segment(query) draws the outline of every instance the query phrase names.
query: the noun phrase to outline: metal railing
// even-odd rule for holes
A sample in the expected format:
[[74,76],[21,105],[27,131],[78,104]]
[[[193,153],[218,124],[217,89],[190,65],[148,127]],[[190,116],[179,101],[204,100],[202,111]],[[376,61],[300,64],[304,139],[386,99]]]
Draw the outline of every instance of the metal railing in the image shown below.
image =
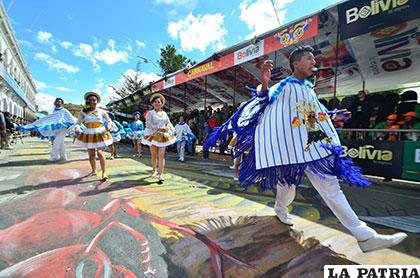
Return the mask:
[[365,140],[368,139],[374,139],[374,140],[378,137],[378,133],[389,134],[389,135],[393,134],[397,134],[397,140],[401,140],[408,137],[402,137],[405,136],[413,137],[417,139],[409,141],[416,141],[420,140],[420,130],[414,129],[363,129],[345,128],[341,128],[336,130],[340,135],[349,136],[353,139]]

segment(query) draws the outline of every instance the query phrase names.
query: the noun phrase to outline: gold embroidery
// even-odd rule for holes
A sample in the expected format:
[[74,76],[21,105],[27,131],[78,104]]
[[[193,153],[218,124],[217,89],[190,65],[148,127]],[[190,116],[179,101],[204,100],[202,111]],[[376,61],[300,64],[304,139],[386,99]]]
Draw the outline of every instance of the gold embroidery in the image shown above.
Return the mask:
[[308,137],[306,145],[304,149],[305,152],[309,152],[311,144],[316,142],[323,141],[328,144],[333,140],[325,134],[320,127],[319,122],[323,122],[329,118],[328,114],[324,112],[317,112],[317,107],[314,101],[303,100],[297,105],[296,110],[299,114],[303,115],[302,123],[298,116],[295,116],[292,121],[293,128],[299,127],[303,123],[306,128]]

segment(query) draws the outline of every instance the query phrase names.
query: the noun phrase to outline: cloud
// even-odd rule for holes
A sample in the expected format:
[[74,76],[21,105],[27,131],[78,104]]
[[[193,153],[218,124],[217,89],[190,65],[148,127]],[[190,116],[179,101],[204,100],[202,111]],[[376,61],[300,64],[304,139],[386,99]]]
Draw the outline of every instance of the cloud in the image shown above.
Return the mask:
[[48,87],[48,85],[46,83],[33,79],[34,82],[37,90],[42,90]]
[[36,53],[34,57],[35,60],[39,60],[44,62],[48,65],[50,69],[53,69],[59,72],[64,72],[73,74],[79,72],[80,70],[78,67],[69,65],[57,59],[53,58],[49,55],[44,53]]
[[36,95],[36,104],[38,107],[38,111],[46,111],[49,113],[51,113],[52,112],[54,108],[53,104],[55,100],[55,97],[46,93],[38,92]]
[[30,42],[26,40],[20,39],[19,38],[18,42],[21,47],[24,46],[28,47],[29,48],[34,48],[34,45]]
[[73,45],[74,44],[68,41],[63,41],[62,43],[61,41],[61,46],[66,49],[68,49],[72,47]]
[[[113,100],[114,99],[118,99],[121,97],[120,96],[116,94],[112,87],[119,89],[121,88],[125,80],[124,76],[131,77],[135,77],[137,73],[134,69],[128,69],[123,73],[117,81],[118,82],[108,84],[105,89],[105,93],[101,94],[101,96],[103,99],[103,103],[105,104]],[[140,72],[140,77],[143,81],[144,86],[148,85],[150,82],[155,81],[161,78],[162,77],[153,72],[148,73],[144,72]],[[99,86],[99,90],[102,92],[103,88]]]
[[37,35],[37,38],[39,42],[44,43],[49,43],[51,38],[52,38],[52,34],[48,32],[43,31],[39,31]]
[[224,27],[224,17],[220,12],[213,15],[209,14],[195,16],[190,13],[186,18],[175,22],[170,22],[168,26],[168,32],[171,38],[180,40],[181,44],[181,49],[188,52],[197,49],[203,52],[210,46],[215,52],[225,47],[225,41],[224,37],[227,33],[227,31]]
[[[279,27],[279,23],[277,21],[271,1],[265,0],[256,0],[255,2],[251,2],[251,0],[245,0],[239,4],[239,8],[241,12],[239,18],[247,24],[248,28],[253,32],[247,37],[250,38],[259,35],[276,28]],[[283,24],[285,20],[286,14],[285,6],[295,0],[274,0],[275,7],[281,24]]]
[[56,46],[53,45],[51,48],[51,49],[53,53],[57,53],[58,51],[56,47]]
[[[148,73],[144,72],[140,72],[140,77],[143,81],[144,86],[145,85],[148,85],[150,82],[155,81],[161,78],[162,77],[153,72]],[[125,81],[124,76],[131,77],[135,77],[137,73],[134,69],[127,69],[122,75],[118,81],[118,87],[119,89],[124,82]]]
[[83,43],[80,43],[76,48],[73,53],[75,57],[76,56],[85,58],[90,57],[93,55],[93,48],[91,45]]
[[75,49],[74,48],[73,55],[77,57],[81,57],[89,61],[93,64],[94,70],[96,72],[102,71],[96,60],[94,57],[94,47],[91,45],[83,43],[79,43],[79,44]]
[[94,54],[95,59],[96,59],[105,63],[106,64],[111,65],[117,63],[121,61],[126,63],[128,62],[129,54],[125,51],[121,51],[115,50],[115,48],[116,44],[114,40],[108,40],[108,46],[110,46],[102,51],[96,51]]
[[146,46],[144,42],[138,40],[134,41],[136,42],[137,47],[141,48],[145,48]]
[[71,92],[72,90],[68,88],[60,86],[54,88],[57,90],[63,92]]
[[127,63],[129,58],[128,52],[121,50],[116,50],[116,42],[113,40],[108,40],[108,47],[100,51],[96,50],[99,46],[96,42],[92,45],[84,43],[79,43],[73,50],[73,56],[80,57],[92,62],[95,71],[101,71],[101,67],[98,64],[98,60],[106,64],[111,65],[119,62],[123,62]]

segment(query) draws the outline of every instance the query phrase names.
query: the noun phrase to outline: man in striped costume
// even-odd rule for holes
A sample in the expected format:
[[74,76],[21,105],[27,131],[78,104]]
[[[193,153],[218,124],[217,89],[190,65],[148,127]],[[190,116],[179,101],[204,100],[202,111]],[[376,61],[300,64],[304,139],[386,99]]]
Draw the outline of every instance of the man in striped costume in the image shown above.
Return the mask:
[[350,206],[339,186],[338,177],[350,185],[356,185],[362,187],[368,186],[370,182],[361,174],[360,168],[353,165],[351,159],[341,157],[342,149],[340,141],[331,119],[342,117],[337,113],[331,113],[319,102],[313,90],[313,85],[305,79],[314,74],[315,59],[311,47],[305,46],[295,49],[290,55],[290,66],[294,74],[269,87],[271,72],[274,67],[273,61],[268,60],[263,63],[261,73],[262,84],[254,91],[254,96],[242,107],[221,127],[212,134],[205,148],[215,143],[216,138],[223,138],[227,132],[232,131],[237,133],[237,143],[235,147],[235,153],[237,157],[249,150],[249,154],[241,163],[239,171],[239,181],[244,187],[257,182],[262,190],[277,189],[275,211],[280,221],[288,225],[292,225],[292,220],[289,215],[287,207],[291,204],[295,196],[296,186],[300,184],[302,175],[305,174],[327,204],[340,221],[356,238],[362,251],[367,252],[396,245],[408,236],[402,232],[392,235],[379,235],[360,220]]
[[[318,100],[309,82],[304,79],[313,75],[315,60],[310,47],[301,47],[292,52],[290,58],[290,66],[294,74],[281,86],[281,82],[269,88],[268,85],[271,78],[271,71],[274,65],[271,61],[265,61],[262,70],[262,82],[261,89],[257,92],[260,105],[269,102],[256,128],[255,139],[256,169],[267,169],[284,166],[282,170],[288,169],[288,165],[306,165],[297,171],[303,171],[324,200],[343,225],[356,237],[362,250],[366,252],[392,246],[402,241],[408,235],[401,233],[388,236],[378,234],[359,219],[349,204],[340,188],[336,174],[343,176],[342,169],[328,169],[332,167],[337,167],[337,163],[328,161],[332,157],[336,159],[332,146],[341,146],[340,141],[326,110]],[[283,180],[280,179],[277,188],[275,211],[279,219],[286,224],[292,224],[291,219],[288,214],[287,206],[294,200],[297,183],[291,184],[287,179]],[[314,132],[317,135],[311,136]]]

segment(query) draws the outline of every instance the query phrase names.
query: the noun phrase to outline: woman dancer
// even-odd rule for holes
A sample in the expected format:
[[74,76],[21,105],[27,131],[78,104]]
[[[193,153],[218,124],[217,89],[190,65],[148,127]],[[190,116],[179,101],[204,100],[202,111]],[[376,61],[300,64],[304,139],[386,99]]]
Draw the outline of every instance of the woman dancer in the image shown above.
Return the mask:
[[146,116],[146,129],[144,137],[142,141],[143,144],[150,146],[152,163],[152,173],[151,177],[157,177],[156,167],[158,161],[159,169],[159,181],[164,181],[164,176],[165,158],[164,158],[166,147],[175,143],[176,139],[174,135],[174,128],[170,121],[168,116],[164,110],[162,109],[165,103],[165,99],[162,94],[156,93],[151,96],[150,102],[154,109],[148,112]]
[[113,144],[109,146],[111,154],[112,155],[108,158],[113,161],[116,156],[117,158],[117,145],[120,140],[121,142],[122,137],[125,133],[124,127],[116,120],[115,121],[115,117],[114,113],[110,112],[108,112],[108,114],[110,118],[117,128],[117,130],[116,131],[111,133],[113,140]]
[[138,112],[133,113],[134,118],[135,120],[131,123],[130,124],[131,131],[127,134],[128,136],[132,141],[134,147],[135,153],[132,157],[142,157],[142,152],[141,139],[143,138],[144,134],[144,125],[142,121],[140,119],[140,112],[136,111]]
[[[91,171],[87,176],[96,175],[96,153],[98,156],[102,172],[102,179],[103,181],[107,180],[105,158],[102,150],[113,143],[112,137],[109,131],[113,128],[116,130],[116,127],[104,110],[97,108],[97,106],[101,99],[97,93],[93,92],[87,92],[84,97],[86,104],[85,108],[80,112],[77,123],[75,128],[76,132],[82,133],[77,138],[76,142],[79,146],[86,147],[88,150],[90,166],[91,166]],[[86,126],[85,130],[81,131],[80,125],[82,123]],[[105,128],[104,124],[105,120],[107,124]]]

